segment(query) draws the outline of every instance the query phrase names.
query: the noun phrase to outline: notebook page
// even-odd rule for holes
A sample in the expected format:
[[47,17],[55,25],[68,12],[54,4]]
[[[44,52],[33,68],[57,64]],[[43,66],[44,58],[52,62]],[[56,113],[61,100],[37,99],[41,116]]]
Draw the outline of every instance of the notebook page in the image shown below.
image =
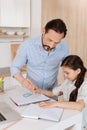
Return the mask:
[[38,105],[31,104],[26,108],[28,109],[25,109],[23,113],[20,115],[23,117],[31,118],[38,119],[39,113],[41,113],[41,111],[38,107]]
[[41,114],[40,113],[40,118],[41,118],[54,121],[60,121],[63,111],[63,109],[61,108],[43,108],[43,110]]
[[30,104],[27,108],[26,110],[25,108],[25,110],[22,114],[21,116],[29,118],[39,119],[42,118],[40,119],[45,119],[53,121],[59,121],[62,115],[63,111],[63,109],[61,108],[43,108],[38,106],[40,105],[36,104]]

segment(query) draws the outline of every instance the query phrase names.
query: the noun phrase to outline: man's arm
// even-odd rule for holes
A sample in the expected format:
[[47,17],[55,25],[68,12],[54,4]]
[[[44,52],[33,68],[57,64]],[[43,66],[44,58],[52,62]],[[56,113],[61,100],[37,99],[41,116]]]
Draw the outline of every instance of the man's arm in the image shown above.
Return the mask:
[[26,78],[23,77],[22,73],[18,72],[15,74],[14,73],[14,78],[19,81],[21,85],[29,90],[29,91],[34,92],[34,90],[38,87],[34,85],[30,79]]

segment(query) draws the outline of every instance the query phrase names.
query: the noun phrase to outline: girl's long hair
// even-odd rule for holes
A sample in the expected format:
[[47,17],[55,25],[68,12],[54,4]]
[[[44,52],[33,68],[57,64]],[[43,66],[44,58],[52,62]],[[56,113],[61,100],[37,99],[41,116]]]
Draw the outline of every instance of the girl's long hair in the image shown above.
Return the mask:
[[70,55],[66,57],[62,62],[61,66],[65,66],[70,68],[74,70],[77,70],[79,67],[81,70],[81,71],[78,75],[74,85],[75,85],[76,89],[73,90],[70,95],[69,100],[70,101],[76,101],[78,93],[78,89],[79,89],[84,80],[85,75],[87,70],[84,66],[83,62],[79,56],[75,55]]

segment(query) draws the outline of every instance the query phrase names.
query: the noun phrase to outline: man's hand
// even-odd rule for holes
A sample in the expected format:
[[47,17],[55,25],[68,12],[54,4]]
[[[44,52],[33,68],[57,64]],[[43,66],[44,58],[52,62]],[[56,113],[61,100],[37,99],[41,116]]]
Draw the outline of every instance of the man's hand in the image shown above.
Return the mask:
[[38,88],[33,82],[32,84],[32,81],[30,79],[26,78],[24,78],[22,74],[18,72],[18,73],[15,74],[14,77],[16,79],[20,82],[22,86],[28,89],[29,91],[34,92],[35,89]]
[[22,85],[28,89],[30,91],[34,93],[35,91],[38,87],[33,83],[32,82],[30,79],[26,78],[24,78],[22,82]]

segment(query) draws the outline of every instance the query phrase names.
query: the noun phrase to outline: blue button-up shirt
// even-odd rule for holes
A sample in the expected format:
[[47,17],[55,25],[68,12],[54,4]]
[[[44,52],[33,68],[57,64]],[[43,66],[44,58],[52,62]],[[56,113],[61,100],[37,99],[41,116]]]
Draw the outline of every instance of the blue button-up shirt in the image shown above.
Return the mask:
[[59,43],[57,45],[50,53],[48,56],[48,52],[43,48],[42,43],[42,36],[40,36],[33,39],[29,39],[24,42],[19,48],[17,52],[17,54],[14,60],[11,68],[11,72],[12,76],[18,72],[20,72],[20,68],[25,64],[27,64],[27,76],[34,84],[43,89],[52,89],[56,84],[57,86],[57,77],[58,71],[60,64],[64,57],[68,55],[68,47],[66,43],[63,40]]

